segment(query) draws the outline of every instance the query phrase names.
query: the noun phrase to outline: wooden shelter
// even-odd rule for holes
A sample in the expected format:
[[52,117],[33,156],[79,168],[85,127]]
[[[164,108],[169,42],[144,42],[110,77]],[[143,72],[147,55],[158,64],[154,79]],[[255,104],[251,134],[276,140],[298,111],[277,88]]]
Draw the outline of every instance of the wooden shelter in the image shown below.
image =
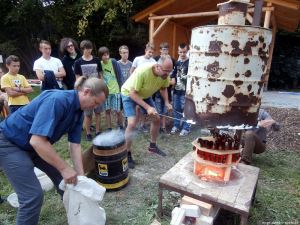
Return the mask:
[[[156,49],[156,54],[159,54],[158,47],[161,42],[168,42],[170,46],[170,50],[169,51],[172,57],[177,58],[177,48],[178,44],[184,42],[189,44],[191,37],[191,30],[195,27],[211,24],[217,24],[218,14],[218,9],[217,4],[226,2],[226,0],[160,0],[132,17],[135,22],[139,22],[149,24],[149,42],[155,43]],[[253,24],[262,26],[266,28],[272,28],[273,32],[273,38],[270,50],[270,55],[267,74],[269,73],[275,40],[275,34],[278,29],[292,32],[298,29],[300,18],[300,0],[251,0],[251,3],[258,5],[261,4],[262,12],[262,18],[257,21],[253,21],[253,18],[258,18],[252,15],[258,11],[253,7],[248,9],[247,18],[248,24]],[[268,74],[265,80],[268,81]]]

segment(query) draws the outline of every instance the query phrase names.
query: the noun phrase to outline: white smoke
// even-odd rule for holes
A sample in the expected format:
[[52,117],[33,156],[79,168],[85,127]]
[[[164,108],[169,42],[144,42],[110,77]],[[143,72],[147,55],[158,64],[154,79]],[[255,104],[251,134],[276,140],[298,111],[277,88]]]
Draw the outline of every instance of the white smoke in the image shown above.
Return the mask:
[[109,131],[104,132],[97,136],[93,139],[93,144],[96,146],[113,146],[119,143],[120,143],[125,140],[124,131],[123,131],[119,129],[115,130]]

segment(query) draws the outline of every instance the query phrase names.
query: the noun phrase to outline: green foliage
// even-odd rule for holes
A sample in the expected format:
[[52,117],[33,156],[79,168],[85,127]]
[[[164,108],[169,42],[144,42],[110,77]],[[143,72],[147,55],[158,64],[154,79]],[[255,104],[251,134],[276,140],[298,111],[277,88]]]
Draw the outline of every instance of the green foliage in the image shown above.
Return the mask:
[[133,5],[132,1],[130,0],[123,1],[119,0],[89,0],[91,1],[87,1],[87,3],[83,9],[82,15],[82,19],[79,20],[78,25],[78,35],[80,36],[84,35],[87,27],[88,27],[89,23],[89,19],[92,15],[92,14],[101,10],[105,12],[101,22],[101,25],[113,23],[112,22],[117,18],[118,12],[127,15],[129,14]]

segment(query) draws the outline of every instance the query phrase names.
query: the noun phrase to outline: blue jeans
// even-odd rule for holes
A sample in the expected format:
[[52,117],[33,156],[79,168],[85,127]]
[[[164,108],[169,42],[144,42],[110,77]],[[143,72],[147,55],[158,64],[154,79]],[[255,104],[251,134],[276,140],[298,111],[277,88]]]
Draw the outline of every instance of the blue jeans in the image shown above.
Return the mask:
[[[175,120],[174,121],[174,126],[179,129],[180,129],[180,121],[183,117],[182,112],[183,114],[184,109],[185,99],[185,94],[178,94],[174,93],[173,96],[173,100],[174,116]],[[183,120],[182,129],[189,131],[190,131],[190,124],[189,124],[184,121]]]
[[[34,152],[25,151],[21,149],[15,145],[5,138],[0,130],[0,167],[4,172],[12,186],[18,197],[19,205],[16,222],[17,225],[37,225],[43,201],[43,191],[39,182],[39,181],[34,172],[34,166],[45,172],[50,178],[53,182],[57,189],[62,177],[58,170],[57,170],[42,159]],[[60,189],[59,193],[62,195],[63,193]]]
[[161,93],[156,93],[155,98],[155,103],[156,109],[159,114],[167,115],[167,106],[166,108],[165,103],[163,97],[159,94]]

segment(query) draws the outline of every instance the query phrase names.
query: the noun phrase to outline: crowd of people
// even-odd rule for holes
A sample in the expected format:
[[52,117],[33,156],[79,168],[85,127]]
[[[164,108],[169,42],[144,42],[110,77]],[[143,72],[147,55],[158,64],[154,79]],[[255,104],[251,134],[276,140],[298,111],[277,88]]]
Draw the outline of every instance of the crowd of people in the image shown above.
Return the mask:
[[[78,175],[84,175],[80,143],[82,130],[84,126],[87,141],[91,141],[94,135],[100,134],[103,129],[101,125],[101,112],[105,113],[106,125],[106,130],[112,130],[114,123],[118,129],[125,129],[125,136],[129,168],[133,169],[135,165],[132,153],[132,145],[133,137],[136,127],[143,132],[149,132],[145,124],[145,115],[148,115],[150,122],[150,140],[148,151],[164,157],[166,153],[156,144],[159,133],[168,133],[165,116],[173,111],[173,125],[169,132],[172,135],[187,136],[190,132],[192,127],[182,119],[185,100],[185,94],[189,62],[188,51],[188,45],[184,43],[178,45],[178,60],[173,59],[169,54],[169,46],[167,42],[160,43],[160,55],[153,57],[154,45],[150,43],[146,45],[145,54],[137,57],[132,62],[128,60],[129,49],[125,44],[119,47],[120,61],[110,57],[110,51],[105,45],[99,48],[96,56],[92,54],[93,48],[92,42],[88,40],[81,41],[80,46],[73,38],[63,38],[60,43],[60,50],[63,55],[62,60],[51,56],[51,44],[44,40],[40,42],[39,49],[42,54],[34,63],[33,68],[39,80],[42,81],[41,94],[30,102],[28,96],[33,90],[23,75],[19,75],[20,65],[20,59],[16,56],[12,55],[6,58],[6,66],[9,71],[5,74],[0,70],[1,82],[0,103],[10,113],[0,124],[0,167],[5,173],[17,194],[20,205],[17,217],[17,224],[37,224],[43,199],[42,190],[34,173],[34,167],[38,167],[52,179],[58,191],[62,196],[63,192],[57,188],[59,183],[63,178],[66,184],[76,184]],[[268,127],[278,129],[277,123],[265,112],[260,112],[260,129],[252,132],[246,132],[245,150],[242,155],[242,162],[250,165],[252,153],[262,153],[265,149],[265,143],[266,131]],[[68,135],[70,154],[73,164],[73,168],[58,155],[53,146],[64,134]],[[115,124],[111,119],[116,119]]]

